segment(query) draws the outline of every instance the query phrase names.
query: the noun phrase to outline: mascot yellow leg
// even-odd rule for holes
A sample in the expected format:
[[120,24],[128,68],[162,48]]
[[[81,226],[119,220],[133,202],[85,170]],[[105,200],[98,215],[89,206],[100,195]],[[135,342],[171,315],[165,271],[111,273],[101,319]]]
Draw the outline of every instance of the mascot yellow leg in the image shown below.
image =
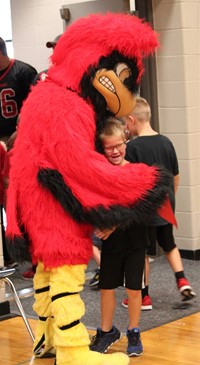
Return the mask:
[[44,272],[44,267],[42,263],[39,263],[37,267],[35,276],[34,277],[35,301],[33,307],[34,311],[38,314],[39,318],[36,330],[34,346],[34,353],[36,357],[49,357],[55,355],[55,351],[53,348],[53,322],[54,318],[52,317],[51,308],[51,298],[49,292],[50,287],[49,284],[50,274],[48,270]]
[[85,307],[79,293],[83,289],[83,285],[85,281],[85,265],[74,265],[68,266],[64,266],[50,271],[50,294],[52,301],[51,308],[51,312],[54,318],[53,326],[54,328],[54,346],[56,350],[56,365],[127,365],[129,362],[129,358],[124,354],[118,353],[106,355],[91,351],[88,346],[90,342],[88,333],[84,325],[79,321],[85,312]]

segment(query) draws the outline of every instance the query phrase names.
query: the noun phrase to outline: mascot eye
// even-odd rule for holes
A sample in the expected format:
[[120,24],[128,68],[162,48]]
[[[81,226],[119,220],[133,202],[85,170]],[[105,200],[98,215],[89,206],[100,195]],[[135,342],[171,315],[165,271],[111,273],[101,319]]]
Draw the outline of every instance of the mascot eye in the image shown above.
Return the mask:
[[120,63],[119,65],[118,63],[115,69],[115,72],[118,77],[123,83],[125,79],[126,79],[131,75],[131,71],[129,67],[124,63]]

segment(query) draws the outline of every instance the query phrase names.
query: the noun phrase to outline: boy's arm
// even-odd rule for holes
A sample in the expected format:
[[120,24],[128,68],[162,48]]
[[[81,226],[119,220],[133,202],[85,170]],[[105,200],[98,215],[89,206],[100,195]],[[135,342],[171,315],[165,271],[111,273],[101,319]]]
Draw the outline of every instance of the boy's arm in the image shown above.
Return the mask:
[[105,240],[116,230],[117,226],[115,226],[109,229],[96,229],[94,232],[97,237],[103,240]]
[[178,174],[174,176],[174,194],[176,194],[178,189],[179,183],[180,177],[179,179],[179,174]]

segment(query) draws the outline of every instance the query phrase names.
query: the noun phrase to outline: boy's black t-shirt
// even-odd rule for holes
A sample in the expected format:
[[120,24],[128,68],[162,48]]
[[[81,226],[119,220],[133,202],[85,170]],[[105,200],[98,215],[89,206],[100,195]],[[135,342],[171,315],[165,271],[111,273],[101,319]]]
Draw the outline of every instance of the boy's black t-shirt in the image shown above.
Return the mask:
[[[158,165],[162,166],[167,170],[174,176],[179,174],[178,160],[176,154],[175,149],[171,141],[165,136],[158,134],[154,135],[148,136],[141,136],[136,138],[132,140],[127,143],[126,154],[126,159],[131,162],[136,163],[144,163],[150,166],[154,165]],[[170,186],[170,199],[173,209],[175,209],[174,185]],[[162,225],[168,223],[159,217],[156,217],[153,224],[156,225]]]

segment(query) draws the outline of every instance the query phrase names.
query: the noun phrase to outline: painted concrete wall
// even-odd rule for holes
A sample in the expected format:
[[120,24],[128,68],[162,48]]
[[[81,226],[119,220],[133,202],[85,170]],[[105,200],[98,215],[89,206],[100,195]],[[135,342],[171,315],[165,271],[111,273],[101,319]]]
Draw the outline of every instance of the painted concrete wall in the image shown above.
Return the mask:
[[200,2],[191,0],[184,1],[172,0],[153,0],[154,18],[154,26],[160,36],[160,48],[157,54],[158,101],[159,109],[160,131],[171,139],[176,149],[179,161],[180,169],[180,186],[177,195],[177,200],[176,213],[178,221],[179,229],[175,230],[176,242],[181,249],[195,251],[200,249]]
[[[49,61],[48,60],[52,52],[52,49],[47,49],[45,45],[47,41],[52,40],[58,35],[62,33],[66,26],[60,15],[60,10],[63,6],[72,5],[79,3],[91,3],[91,13],[93,9],[98,8],[104,1],[107,8],[110,1],[111,10],[112,9],[118,6],[119,0],[68,0],[64,1],[56,0],[11,0],[12,29],[13,33],[14,55],[15,57],[31,64],[39,71],[48,68]],[[80,10],[80,16],[84,16],[85,8],[82,15]]]

